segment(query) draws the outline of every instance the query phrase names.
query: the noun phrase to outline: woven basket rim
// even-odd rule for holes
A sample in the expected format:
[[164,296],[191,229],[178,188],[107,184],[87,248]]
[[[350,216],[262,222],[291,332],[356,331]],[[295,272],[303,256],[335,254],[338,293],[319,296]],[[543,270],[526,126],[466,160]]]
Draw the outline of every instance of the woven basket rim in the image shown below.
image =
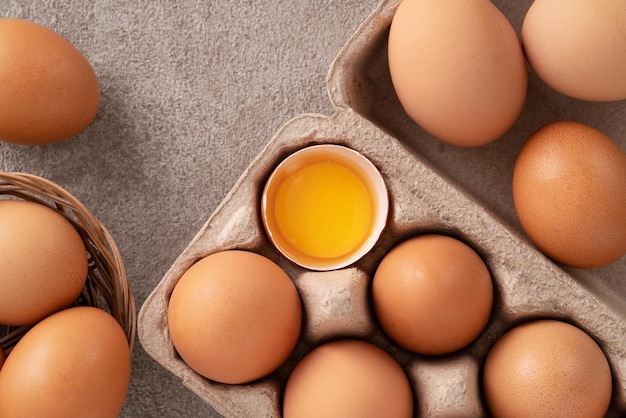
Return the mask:
[[[105,310],[113,316],[123,329],[131,351],[136,337],[136,307],[133,293],[127,278],[121,254],[109,231],[105,227],[83,204],[64,188],[45,178],[32,174],[20,172],[0,172],[0,198],[14,198],[43,204],[59,212],[76,228],[84,243],[88,253],[88,275],[82,293],[74,304],[92,306]],[[32,326],[13,327],[1,326],[0,345],[8,352]]]

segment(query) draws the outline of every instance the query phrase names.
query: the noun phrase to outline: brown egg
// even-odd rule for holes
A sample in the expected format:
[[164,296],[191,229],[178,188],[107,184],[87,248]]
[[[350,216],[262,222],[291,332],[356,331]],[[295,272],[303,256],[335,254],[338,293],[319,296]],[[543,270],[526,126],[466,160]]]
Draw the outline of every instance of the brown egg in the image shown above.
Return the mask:
[[602,350],[592,338],[580,329],[564,322],[553,320],[537,320],[520,325],[512,329],[499,339],[489,352],[485,362],[482,385],[488,409],[494,417],[521,418],[544,416],[570,418],[583,418],[604,417],[608,409],[612,393],[612,378],[609,364]]
[[222,383],[244,383],[263,377],[277,369],[291,355],[299,338],[302,322],[302,309],[297,289],[289,277],[278,265],[261,255],[249,251],[230,250],[211,254],[193,264],[183,275],[175,286],[168,304],[168,326],[173,345],[184,361],[200,375]]
[[111,315],[104,311],[93,307],[76,307],[63,310],[44,319],[27,332],[11,351],[0,374],[0,416],[15,418],[50,417],[79,418],[89,417],[98,418],[114,418],[119,415],[126,397],[130,378],[130,350],[124,331]]
[[0,18],[0,116],[0,140],[19,144],[36,145],[58,142],[74,136],[86,128],[95,117],[99,106],[100,96],[98,82],[94,71],[87,59],[68,41],[55,32],[34,22],[18,19]]
[[593,268],[610,264],[626,254],[626,161],[626,153],[610,138],[598,130],[582,123],[570,121],[558,121],[547,125],[536,131],[524,145],[518,156],[514,167],[512,188],[515,207],[520,222],[527,235],[540,250],[557,262],[577,268]]
[[283,418],[342,418],[349,417],[372,418],[412,418],[414,405],[411,387],[408,379],[402,368],[392,356],[374,344],[356,340],[337,340],[320,345],[307,354],[296,366],[287,380],[283,400]]
[[490,316],[493,303],[493,285],[488,268],[478,254],[466,244],[454,238],[442,235],[429,234],[411,238],[402,242],[391,250],[382,260],[375,273],[372,286],[372,296],[375,313],[382,328],[389,337],[404,348],[417,353],[432,355],[446,354],[461,349],[473,341],[484,328]]
[[537,0],[532,3],[525,16],[522,27],[522,36],[524,48],[531,67],[545,83],[561,93],[581,100],[606,101],[626,99],[626,15],[626,9],[623,0],[605,0],[600,3],[590,0]]
[[521,112],[526,98],[527,84],[526,61],[517,35],[508,20],[490,0],[453,1],[427,0],[402,0],[393,16],[388,41],[388,57],[390,74],[395,92],[406,113],[428,133],[449,144],[468,147],[480,146],[496,140],[511,128]]
[[7,325],[25,325],[35,323],[48,315],[72,304],[82,291],[87,277],[88,263],[86,248],[78,232],[64,216],[47,206],[29,201],[15,200],[1,200],[0,205],[0,286],[0,323]]

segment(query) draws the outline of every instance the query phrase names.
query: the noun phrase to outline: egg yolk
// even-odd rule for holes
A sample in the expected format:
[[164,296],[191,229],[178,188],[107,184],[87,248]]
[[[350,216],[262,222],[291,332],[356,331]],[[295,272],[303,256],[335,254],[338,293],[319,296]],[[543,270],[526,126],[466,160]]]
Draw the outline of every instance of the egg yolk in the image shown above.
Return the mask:
[[309,256],[323,258],[334,258],[348,254],[366,239],[373,219],[373,207],[368,189],[358,175],[348,168],[335,162],[323,161],[304,166],[287,176],[278,187],[275,202],[275,219],[280,232],[288,243],[299,251]]

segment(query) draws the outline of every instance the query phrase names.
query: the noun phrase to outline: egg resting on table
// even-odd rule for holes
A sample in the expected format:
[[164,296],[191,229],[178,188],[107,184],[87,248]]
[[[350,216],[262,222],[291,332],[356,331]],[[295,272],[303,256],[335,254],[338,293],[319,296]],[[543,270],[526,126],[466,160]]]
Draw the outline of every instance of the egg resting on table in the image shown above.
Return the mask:
[[0,18],[0,116],[0,140],[23,145],[37,145],[53,143],[69,139],[84,130],[95,118],[100,102],[100,92],[97,77],[92,67],[85,57],[67,40],[52,30],[29,20],[9,18]]

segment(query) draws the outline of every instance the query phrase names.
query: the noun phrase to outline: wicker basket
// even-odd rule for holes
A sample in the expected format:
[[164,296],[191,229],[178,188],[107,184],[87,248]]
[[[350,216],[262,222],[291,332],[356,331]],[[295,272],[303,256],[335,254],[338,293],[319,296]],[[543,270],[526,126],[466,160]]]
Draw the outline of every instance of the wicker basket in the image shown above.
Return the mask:
[[[74,304],[92,306],[105,310],[114,316],[124,330],[131,350],[134,344],[136,329],[136,309],[133,294],[128,282],[120,253],[109,232],[84,206],[65,190],[49,180],[31,174],[0,172],[0,198],[14,198],[36,202],[47,206],[59,212],[69,220],[80,234],[88,253],[88,274],[85,286]],[[8,353],[30,326],[12,327],[0,326],[0,344]]]

